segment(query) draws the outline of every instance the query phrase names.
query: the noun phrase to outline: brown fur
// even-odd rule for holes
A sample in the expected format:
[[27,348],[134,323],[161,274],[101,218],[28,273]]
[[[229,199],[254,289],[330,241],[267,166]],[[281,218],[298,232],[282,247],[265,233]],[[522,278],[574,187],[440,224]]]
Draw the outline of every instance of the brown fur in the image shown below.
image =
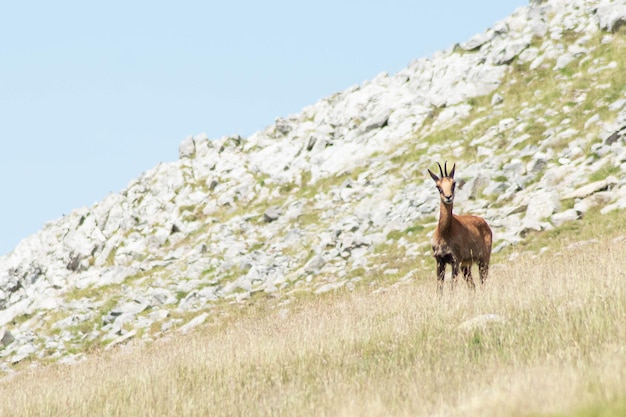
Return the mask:
[[435,182],[440,194],[440,212],[438,224],[432,239],[432,245],[433,253],[437,263],[438,292],[442,295],[446,264],[450,264],[452,269],[452,288],[454,288],[460,268],[468,285],[473,290],[475,286],[471,274],[471,268],[474,263],[478,264],[481,284],[485,284],[488,274],[492,243],[492,232],[488,224],[483,218],[472,215],[456,215],[452,213],[455,188],[456,184],[454,179],[455,163],[449,174],[447,173],[447,160],[444,164],[445,172],[439,163],[440,178],[428,169],[429,174]]

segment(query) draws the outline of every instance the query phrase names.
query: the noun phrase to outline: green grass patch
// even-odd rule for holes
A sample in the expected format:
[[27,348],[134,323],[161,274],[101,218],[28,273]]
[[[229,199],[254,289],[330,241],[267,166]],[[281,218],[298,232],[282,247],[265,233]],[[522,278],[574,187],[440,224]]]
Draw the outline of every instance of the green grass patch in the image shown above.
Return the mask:
[[493,262],[501,262],[508,258],[512,252],[528,251],[536,253],[543,248],[547,248],[552,252],[559,252],[568,247],[582,241],[589,241],[599,239],[619,237],[626,236],[626,224],[624,221],[624,211],[620,210],[614,210],[605,214],[600,213],[600,208],[596,207],[586,212],[581,220],[568,222],[552,230],[538,232],[534,231],[529,232],[523,241],[516,245],[505,249],[494,255]]
[[621,170],[619,166],[609,166],[607,165],[596,171],[592,173],[589,177],[589,181],[592,182],[603,180],[612,175],[617,175],[621,173]]

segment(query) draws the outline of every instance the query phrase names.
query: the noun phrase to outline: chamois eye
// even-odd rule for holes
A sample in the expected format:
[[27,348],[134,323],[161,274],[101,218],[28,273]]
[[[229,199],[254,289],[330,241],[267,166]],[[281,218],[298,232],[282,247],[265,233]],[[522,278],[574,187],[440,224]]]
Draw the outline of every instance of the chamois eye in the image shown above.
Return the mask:
[[441,193],[442,191],[441,187],[439,186],[436,187],[439,192]]

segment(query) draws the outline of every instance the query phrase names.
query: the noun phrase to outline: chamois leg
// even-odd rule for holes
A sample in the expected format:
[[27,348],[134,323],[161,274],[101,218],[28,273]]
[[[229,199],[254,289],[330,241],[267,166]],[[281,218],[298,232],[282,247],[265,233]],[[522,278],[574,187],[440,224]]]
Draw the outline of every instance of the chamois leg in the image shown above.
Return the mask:
[[459,265],[457,262],[453,262],[451,266],[452,266],[452,272],[451,285],[451,289],[454,290],[456,283],[457,278],[459,273]]
[[468,288],[475,290],[475,286],[471,273],[471,266],[463,266],[462,269],[463,275],[467,284]]
[[488,276],[489,268],[489,263],[487,262],[480,262],[478,263],[479,269],[479,273],[480,277],[481,285],[485,285]]
[[444,282],[445,274],[445,264],[442,260],[437,260],[437,290],[439,294],[439,295],[443,295]]

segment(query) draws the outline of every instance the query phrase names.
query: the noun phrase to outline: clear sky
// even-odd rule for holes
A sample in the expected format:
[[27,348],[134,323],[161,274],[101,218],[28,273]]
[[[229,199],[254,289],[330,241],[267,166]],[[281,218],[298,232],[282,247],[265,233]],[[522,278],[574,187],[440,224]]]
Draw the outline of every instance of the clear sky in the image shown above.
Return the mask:
[[206,132],[211,139],[232,134],[247,136],[273,123],[276,117],[291,115],[327,96],[387,72],[393,74],[415,60],[469,39],[512,13],[516,8],[527,5],[529,0],[396,0],[238,1],[158,1],[23,1],[1,2],[0,21],[0,184],[3,196],[0,206],[0,255],[11,251],[22,239],[40,230],[44,223],[103,199],[109,193],[122,191],[130,181],[158,163],[177,160],[179,142],[186,136]]

